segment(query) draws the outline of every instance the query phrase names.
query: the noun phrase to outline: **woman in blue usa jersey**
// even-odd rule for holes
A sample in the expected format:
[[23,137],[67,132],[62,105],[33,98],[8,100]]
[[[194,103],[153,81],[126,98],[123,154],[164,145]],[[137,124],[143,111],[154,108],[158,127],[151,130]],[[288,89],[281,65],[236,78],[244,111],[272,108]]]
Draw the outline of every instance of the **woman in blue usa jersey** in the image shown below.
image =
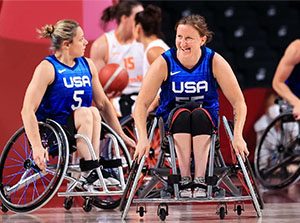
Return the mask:
[[[218,83],[234,110],[234,133],[233,144],[234,150],[244,158],[249,154],[247,147],[242,135],[243,128],[246,116],[246,104],[240,88],[233,72],[230,66],[222,56],[205,46],[206,43],[211,40],[212,32],[208,30],[205,20],[202,16],[196,15],[192,15],[182,18],[176,25],[176,47],[165,52],[152,63],[145,78],[140,92],[136,102],[136,107],[134,111],[135,122],[139,136],[139,140],[136,148],[135,157],[141,158],[144,154],[148,154],[150,146],[147,136],[146,123],[147,109],[155,97],[160,87],[161,88],[160,99],[160,104],[157,110],[157,115],[162,116],[167,125],[167,127],[173,134],[179,165],[181,176],[181,186],[180,197],[202,197],[206,196],[206,192],[205,175],[210,143],[210,136],[214,128],[218,127],[218,119],[219,105],[217,89]],[[195,164],[194,179],[192,180],[190,165],[190,159],[193,150]],[[192,192],[190,185],[197,185]]]
[[[27,89],[24,100],[21,114],[27,136],[32,146],[34,160],[41,170],[45,170],[46,166],[47,152],[42,146],[38,129],[38,121],[43,121],[47,118],[53,119],[64,127],[71,136],[77,133],[84,135],[90,139],[96,154],[99,154],[99,143],[101,127],[101,118],[100,113],[106,121],[124,140],[129,145],[134,146],[134,142],[124,134],[115,115],[113,107],[106,96],[99,81],[96,68],[92,61],[84,57],[85,48],[88,43],[84,36],[84,32],[77,22],[72,20],[60,20],[54,25],[46,25],[39,30],[40,37],[45,38],[50,38],[52,43],[51,48],[53,54],[44,58],[35,70],[31,81]],[[93,161],[86,144],[82,139],[73,139],[76,144],[77,150],[82,158],[80,161],[80,167],[86,177],[94,168],[99,166],[97,162]],[[96,107],[91,106],[93,99]]]

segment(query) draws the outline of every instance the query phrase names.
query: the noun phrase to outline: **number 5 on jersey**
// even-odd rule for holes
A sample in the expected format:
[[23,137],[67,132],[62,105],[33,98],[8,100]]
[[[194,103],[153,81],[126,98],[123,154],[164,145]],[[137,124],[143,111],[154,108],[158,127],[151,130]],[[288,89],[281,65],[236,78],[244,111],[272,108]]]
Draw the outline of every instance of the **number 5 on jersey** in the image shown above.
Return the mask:
[[82,101],[82,97],[81,99],[80,95],[84,95],[84,90],[75,90],[73,96],[74,101],[77,102],[77,105],[72,104],[71,106],[72,110],[74,110],[80,107],[81,107]]

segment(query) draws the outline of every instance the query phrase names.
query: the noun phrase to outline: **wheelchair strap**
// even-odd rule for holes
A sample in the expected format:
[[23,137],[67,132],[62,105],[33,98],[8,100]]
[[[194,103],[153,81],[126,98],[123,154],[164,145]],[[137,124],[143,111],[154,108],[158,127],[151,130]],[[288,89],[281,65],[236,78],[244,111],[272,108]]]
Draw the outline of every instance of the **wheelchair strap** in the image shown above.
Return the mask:
[[206,177],[206,181],[207,185],[212,185],[213,186],[217,184],[218,178],[216,175],[214,175],[210,177]]
[[168,184],[171,185],[175,184],[179,184],[179,183],[181,179],[181,175],[177,174],[178,175],[172,174],[168,176]]
[[118,168],[116,167],[122,166],[122,160],[120,159],[113,159],[107,160],[103,158],[105,157],[100,157],[99,164],[101,166],[104,168]]
[[81,161],[80,162],[79,164],[81,171],[88,171],[96,168],[100,166],[98,160],[85,160],[83,158],[79,160]]

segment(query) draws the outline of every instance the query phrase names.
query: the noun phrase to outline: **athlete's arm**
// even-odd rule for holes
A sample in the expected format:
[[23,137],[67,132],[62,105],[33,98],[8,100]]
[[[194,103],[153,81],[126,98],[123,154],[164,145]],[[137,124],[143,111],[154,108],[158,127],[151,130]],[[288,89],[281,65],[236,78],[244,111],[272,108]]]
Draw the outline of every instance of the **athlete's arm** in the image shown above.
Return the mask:
[[153,47],[148,50],[147,53],[147,59],[149,64],[151,65],[155,60],[156,59],[163,53],[166,51],[161,47],[157,46],[158,47]]
[[87,59],[90,69],[92,73],[92,83],[93,95],[93,99],[102,116],[108,125],[116,131],[122,138],[126,144],[132,147],[135,147],[135,144],[133,140],[132,140],[124,133],[118,120],[113,106],[107,97],[100,83],[97,70],[92,60],[88,59]]
[[[147,59],[149,64],[151,65],[161,54],[165,52],[165,50],[161,47],[153,47],[149,49],[147,53]],[[149,113],[157,108],[159,104],[159,95],[157,95],[149,107],[147,113]]]
[[134,157],[138,157],[139,161],[144,154],[148,155],[150,147],[150,144],[148,139],[146,127],[147,111],[150,105],[153,101],[157,94],[158,90],[163,82],[167,77],[167,64],[163,57],[159,56],[153,63],[150,67],[142,83],[141,89],[137,98],[135,108],[133,114],[138,133],[138,142],[134,156]]
[[36,119],[35,113],[39,106],[43,96],[49,84],[53,82],[55,76],[53,67],[48,61],[44,60],[37,66],[35,70],[31,81],[26,91],[22,109],[21,114],[26,133],[29,140],[31,144],[33,152],[33,157],[36,164],[41,170],[45,170],[46,166],[44,159],[47,158],[47,154],[41,143],[41,139],[39,134],[37,118]]
[[214,75],[224,94],[231,104],[233,108],[234,114],[234,133],[233,146],[236,153],[241,155],[244,160],[246,155],[247,157],[249,153],[246,143],[243,138],[243,129],[246,118],[247,109],[245,101],[237,80],[230,66],[226,60],[216,52],[213,58],[213,71]]
[[288,46],[284,54],[279,63],[274,76],[272,84],[274,89],[277,93],[291,104],[295,108],[299,107],[298,112],[296,112],[296,118],[300,118],[300,101],[298,97],[293,93],[292,92],[285,82],[287,80],[295,66],[296,65],[300,62],[300,40],[295,40]]
[[103,34],[103,35],[94,41],[91,47],[90,53],[90,57],[96,66],[97,74],[103,66],[108,63],[108,45],[107,40],[105,34]]

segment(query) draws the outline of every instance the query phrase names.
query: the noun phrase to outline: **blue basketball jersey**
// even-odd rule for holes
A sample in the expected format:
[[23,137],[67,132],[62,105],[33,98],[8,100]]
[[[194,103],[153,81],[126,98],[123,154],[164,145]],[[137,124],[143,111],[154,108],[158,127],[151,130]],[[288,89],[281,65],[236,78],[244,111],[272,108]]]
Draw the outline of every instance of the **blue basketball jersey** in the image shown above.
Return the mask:
[[293,70],[289,77],[286,81],[286,83],[294,94],[299,98],[300,98],[300,64],[297,64]]
[[206,47],[201,47],[202,54],[197,64],[191,69],[184,67],[177,58],[175,48],[170,49],[162,54],[163,58],[166,60],[168,68],[168,79],[162,83],[160,97],[160,104],[157,110],[157,115],[162,116],[165,123],[171,110],[177,106],[185,104],[193,101],[199,103],[199,106],[206,109],[210,114],[216,127],[218,122],[219,104],[217,89],[217,83],[212,72],[212,59],[214,55],[214,51]]
[[75,59],[75,64],[72,68],[62,63],[53,55],[44,58],[52,64],[55,70],[55,78],[52,84],[48,86],[44,96],[43,97],[40,105],[36,113],[37,118],[40,122],[48,118],[53,119],[62,125],[66,125],[68,117],[72,114],[74,110],[80,107],[90,107],[92,102],[92,76],[87,60],[83,57]]

